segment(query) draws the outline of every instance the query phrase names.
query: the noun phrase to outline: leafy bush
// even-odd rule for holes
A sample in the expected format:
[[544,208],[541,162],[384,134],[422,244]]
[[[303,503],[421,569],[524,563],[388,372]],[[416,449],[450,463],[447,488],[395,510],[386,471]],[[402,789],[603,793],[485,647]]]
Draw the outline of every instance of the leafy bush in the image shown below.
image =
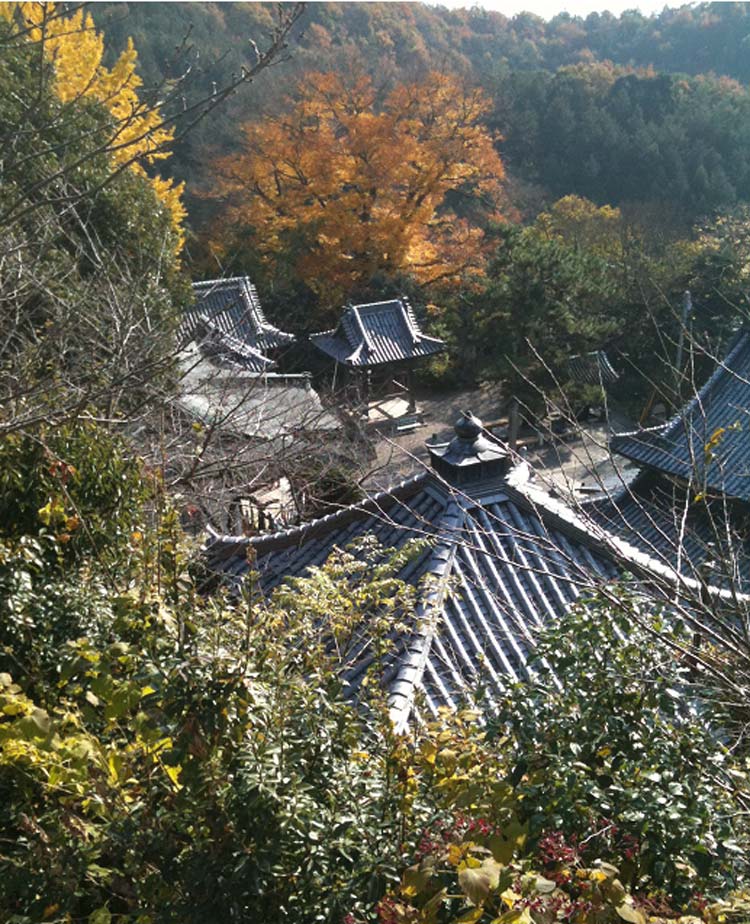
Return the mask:
[[[477,712],[465,711],[456,715],[445,713],[421,730],[412,760],[412,825],[426,820],[411,855],[398,886],[386,894],[378,906],[378,924],[551,924],[560,920],[572,924],[663,924],[668,921],[692,924],[748,921],[750,893],[741,891],[708,898],[699,891],[697,877],[692,880],[693,892],[677,902],[662,890],[646,889],[642,880],[631,886],[635,842],[613,832],[610,824],[583,830],[584,821],[578,821],[579,837],[552,830],[540,835],[537,828],[539,802],[529,805],[528,779],[514,780],[512,771],[518,754],[505,738],[499,748],[496,734],[488,733]],[[660,858],[679,867],[676,855],[660,854]],[[651,817],[663,809],[657,804],[649,809]],[[353,924],[365,920],[352,915]]]
[[[535,676],[531,682],[513,688],[490,723],[497,745],[507,756],[532,839],[538,843],[547,832],[558,832],[579,855],[594,855],[617,864],[625,886],[640,892],[662,891],[680,904],[699,889],[721,894],[747,873],[747,832],[734,796],[747,787],[747,777],[718,738],[719,732],[689,682],[689,665],[679,660],[664,638],[679,637],[679,626],[670,631],[662,619],[643,614],[640,622],[632,620],[640,606],[622,590],[620,607],[601,599],[576,607],[542,636],[533,664]],[[579,850],[585,838],[588,850]]]
[[[383,608],[382,618],[408,600],[387,560],[373,566],[346,555],[268,602],[203,600],[195,595],[183,546],[168,524],[142,539],[157,546],[137,559],[141,568],[119,589],[106,570],[68,564],[63,577],[40,549],[55,538],[5,540],[0,547],[0,580],[13,591],[2,622],[3,668],[0,672],[0,825],[4,839],[0,860],[0,910],[18,922],[88,917],[93,921],[339,921],[348,912],[365,913],[397,877],[408,810],[408,750],[391,733],[385,713],[375,702],[368,720],[342,699],[340,679],[315,616],[321,606],[341,612],[337,637],[343,646],[357,608]],[[152,566],[166,556],[173,560],[170,568]]]
[[151,493],[140,464],[126,455],[124,444],[101,427],[86,421],[76,421],[54,427],[41,426],[30,432],[7,435],[0,442],[0,535],[10,539],[33,536],[55,537],[55,548],[65,560],[104,553],[110,556],[130,542],[133,531],[142,527],[145,503]]

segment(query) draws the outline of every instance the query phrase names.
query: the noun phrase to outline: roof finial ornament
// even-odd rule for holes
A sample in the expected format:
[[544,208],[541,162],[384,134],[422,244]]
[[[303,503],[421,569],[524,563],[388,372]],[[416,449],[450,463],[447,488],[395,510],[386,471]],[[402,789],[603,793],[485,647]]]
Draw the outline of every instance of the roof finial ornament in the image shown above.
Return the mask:
[[458,438],[467,442],[473,443],[483,430],[483,425],[480,419],[470,412],[465,410],[461,412],[461,416],[454,425],[454,430]]
[[509,469],[510,457],[506,446],[495,437],[487,433],[480,419],[468,411],[463,411],[454,426],[455,435],[449,444],[428,444],[432,465],[436,472],[449,483],[461,485],[465,487],[472,483],[484,483],[495,482],[504,479]]

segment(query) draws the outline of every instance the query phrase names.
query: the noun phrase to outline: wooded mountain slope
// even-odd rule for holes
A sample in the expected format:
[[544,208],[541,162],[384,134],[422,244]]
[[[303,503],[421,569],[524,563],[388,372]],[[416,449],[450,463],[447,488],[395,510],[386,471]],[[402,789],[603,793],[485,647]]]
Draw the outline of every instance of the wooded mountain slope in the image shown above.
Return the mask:
[[[561,13],[548,22],[528,12],[511,18],[481,9],[453,10],[416,3],[310,3],[295,30],[288,60],[262,76],[254,93],[239,93],[221,115],[207,120],[176,148],[172,168],[178,179],[188,179],[191,195],[205,189],[214,157],[234,151],[241,137],[236,124],[265,111],[276,111],[299,74],[309,70],[364,70],[387,91],[395,82],[417,78],[434,68],[468,76],[488,90],[498,103],[494,125],[508,140],[503,149],[511,175],[538,185],[554,196],[577,192],[602,203],[655,197],[684,202],[690,214],[726,206],[746,197],[745,137],[747,95],[735,81],[750,81],[750,3],[707,3],[662,11],[657,15],[595,13],[583,18]],[[132,36],[139,51],[139,63],[146,85],[177,77],[175,46],[184,39],[195,49],[193,69],[186,86],[196,93],[221,85],[254,57],[251,40],[261,42],[276,16],[276,5],[267,3],[102,3],[91,11],[115,50]],[[661,74],[714,75],[730,79],[702,79],[699,84],[655,77]],[[194,227],[203,225],[203,211],[188,199]],[[616,169],[607,168],[616,152]],[[575,73],[556,71],[575,65]],[[613,63],[601,69],[596,62]]]

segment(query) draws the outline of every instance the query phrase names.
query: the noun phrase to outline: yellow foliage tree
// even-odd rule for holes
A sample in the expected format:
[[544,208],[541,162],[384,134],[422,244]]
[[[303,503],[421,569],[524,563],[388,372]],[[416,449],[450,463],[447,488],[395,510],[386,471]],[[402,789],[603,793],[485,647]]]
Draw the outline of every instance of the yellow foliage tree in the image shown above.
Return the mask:
[[292,258],[297,275],[331,303],[364,287],[378,273],[410,272],[423,283],[454,282],[468,269],[481,270],[483,232],[465,218],[460,218],[444,205],[448,192],[459,190],[485,211],[498,212],[504,172],[492,136],[480,122],[489,105],[485,95],[449,75],[434,73],[422,82],[397,86],[382,99],[369,77],[315,72],[304,76],[286,113],[244,126],[245,145],[242,153],[219,160],[218,193],[229,201],[221,221],[223,227],[251,227],[256,248],[267,261]]
[[[104,39],[96,30],[91,16],[80,8],[68,16],[63,13],[53,3],[35,2],[1,2],[0,17],[20,24],[27,40],[40,44],[46,57],[54,66],[54,89],[63,104],[84,98],[95,99],[107,108],[113,119],[113,131],[108,148],[114,167],[125,166],[146,177],[143,163],[150,165],[169,156],[167,146],[173,139],[172,129],[166,125],[158,106],[150,106],[139,99],[138,90],[142,82],[136,71],[137,54],[131,39],[111,70],[103,65]],[[183,224],[186,214],[181,198],[184,185],[158,176],[149,178],[157,198],[169,211],[177,242],[176,251],[180,250],[184,242]]]
[[568,243],[606,259],[621,259],[623,251],[623,238],[625,234],[625,225],[619,208],[606,205],[600,207],[586,198],[574,195],[568,195],[558,200],[545,212],[539,213],[534,226],[546,237],[562,239]]

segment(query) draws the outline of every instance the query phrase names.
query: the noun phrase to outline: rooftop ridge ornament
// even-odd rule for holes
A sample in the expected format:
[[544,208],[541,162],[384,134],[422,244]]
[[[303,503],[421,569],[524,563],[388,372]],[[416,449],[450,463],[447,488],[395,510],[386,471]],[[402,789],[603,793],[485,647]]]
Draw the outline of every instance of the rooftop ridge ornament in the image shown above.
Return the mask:
[[510,467],[510,453],[506,445],[496,437],[487,432],[480,419],[470,412],[464,411],[454,425],[455,435],[448,444],[428,444],[432,467],[438,475],[450,484],[465,487],[472,484],[484,484],[490,481],[496,482],[505,479]]

